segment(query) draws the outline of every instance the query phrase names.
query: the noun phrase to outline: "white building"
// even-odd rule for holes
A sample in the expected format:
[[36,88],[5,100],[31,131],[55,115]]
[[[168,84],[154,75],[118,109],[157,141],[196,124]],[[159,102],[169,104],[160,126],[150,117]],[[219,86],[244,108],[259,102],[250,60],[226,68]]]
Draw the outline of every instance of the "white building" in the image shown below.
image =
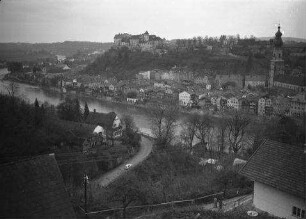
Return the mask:
[[162,83],[159,83],[155,82],[154,84],[154,88],[171,89],[170,88],[172,87],[170,85]]
[[227,102],[227,106],[231,108],[235,108],[233,109],[237,110],[239,109],[239,102],[238,98],[234,97],[232,97],[228,99]]
[[263,97],[259,99],[258,102],[258,115],[261,115],[262,116],[266,114],[270,114],[268,112],[269,108],[273,107],[272,106],[272,100],[269,98],[267,98]]
[[135,104],[138,100],[137,98],[127,98],[127,102]]
[[254,194],[253,203],[256,208],[278,217],[290,219],[305,218],[306,204],[306,170],[305,172],[306,164],[306,155],[305,148],[303,154],[303,148],[299,146],[285,144],[268,140],[262,144],[249,160],[247,164],[241,169],[240,173],[245,176],[254,181]]
[[191,94],[187,93],[189,92],[184,91],[180,93],[179,94],[179,104],[183,106],[186,106],[191,103]]
[[151,71],[146,71],[144,72],[139,72],[139,76],[140,74],[143,80],[144,79],[150,80],[151,78]]

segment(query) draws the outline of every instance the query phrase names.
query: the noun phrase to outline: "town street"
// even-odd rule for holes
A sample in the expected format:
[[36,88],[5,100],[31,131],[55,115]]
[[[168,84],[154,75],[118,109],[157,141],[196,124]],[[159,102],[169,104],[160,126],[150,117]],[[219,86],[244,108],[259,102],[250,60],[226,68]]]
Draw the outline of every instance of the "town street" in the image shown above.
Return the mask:
[[[147,137],[142,136],[141,139],[141,145],[140,150],[134,157],[127,161],[123,164],[105,174],[98,178],[90,182],[91,187],[106,187],[112,182],[122,175],[123,174],[127,172],[138,164],[147,158],[150,153],[151,153],[153,145],[153,142]],[[132,164],[128,171],[127,169],[126,171],[125,167],[126,164]]]

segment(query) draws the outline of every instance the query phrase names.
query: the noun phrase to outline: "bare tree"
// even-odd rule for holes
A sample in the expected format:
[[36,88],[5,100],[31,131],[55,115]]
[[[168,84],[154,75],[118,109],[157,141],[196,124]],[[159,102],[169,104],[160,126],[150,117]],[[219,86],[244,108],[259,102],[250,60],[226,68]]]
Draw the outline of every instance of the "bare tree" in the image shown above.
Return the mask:
[[185,119],[182,125],[181,138],[184,144],[190,151],[190,154],[192,151],[192,144],[196,136],[197,127],[198,119],[199,121],[199,116],[196,114],[192,114]]
[[178,108],[174,105],[167,105],[159,104],[155,106],[154,105],[151,111],[151,127],[154,137],[155,135],[156,141],[156,145],[161,148],[163,149],[167,147],[172,141],[174,139],[175,133],[174,134],[177,120]]
[[213,123],[211,119],[208,115],[204,115],[200,116],[197,122],[196,129],[196,137],[200,140],[203,147],[204,147],[206,151],[207,149],[208,142],[213,128]]
[[250,123],[250,119],[243,115],[238,112],[235,112],[234,114],[230,116],[231,117],[227,120],[228,130],[228,137],[230,145],[230,151],[233,151],[234,153],[238,153],[242,147],[242,145],[241,143],[246,132],[246,129]]
[[219,156],[220,156],[223,151],[224,153],[225,146],[226,132],[228,128],[228,124],[226,120],[224,119],[226,118],[222,118],[218,121],[217,126],[217,130],[219,138],[218,146]]
[[111,185],[109,190],[106,195],[108,201],[121,204],[123,211],[123,218],[126,218],[126,210],[129,205],[133,203],[137,203],[144,204],[146,201],[146,195],[144,190],[136,176],[133,174],[129,174],[118,180]]
[[19,85],[15,82],[14,81],[10,81],[8,85],[6,87],[7,93],[8,91],[9,96],[14,97],[15,97],[19,89]]

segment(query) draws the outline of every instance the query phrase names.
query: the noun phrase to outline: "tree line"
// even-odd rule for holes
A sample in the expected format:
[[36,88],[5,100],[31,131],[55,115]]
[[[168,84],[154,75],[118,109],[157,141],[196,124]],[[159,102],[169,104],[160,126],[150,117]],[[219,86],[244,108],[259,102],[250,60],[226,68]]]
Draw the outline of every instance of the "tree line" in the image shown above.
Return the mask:
[[[155,141],[157,148],[163,149],[166,148],[178,138],[182,147],[192,153],[195,145],[196,138],[203,149],[203,153],[214,151],[221,153],[226,149],[230,152],[237,154],[243,152],[249,157],[264,139],[269,139],[289,144],[295,144],[303,146],[305,139],[305,123],[298,123],[293,119],[287,116],[275,117],[261,121],[258,121],[246,114],[236,111],[231,112],[218,118],[205,114],[201,115],[196,113],[188,115],[178,125],[178,120],[180,116],[178,109],[175,104],[167,105],[156,105],[151,107],[151,116],[152,132],[156,139]],[[251,147],[244,147],[247,140],[252,135],[253,142]],[[177,130],[180,125],[180,131],[179,136],[174,136]],[[212,139],[217,137],[217,142]]]

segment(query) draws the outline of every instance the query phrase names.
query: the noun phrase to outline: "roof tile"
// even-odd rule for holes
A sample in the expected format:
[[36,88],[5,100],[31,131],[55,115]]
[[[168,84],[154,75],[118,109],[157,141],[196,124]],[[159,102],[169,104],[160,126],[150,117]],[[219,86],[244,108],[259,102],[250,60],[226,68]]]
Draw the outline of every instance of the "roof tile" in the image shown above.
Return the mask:
[[281,143],[269,140],[266,140],[257,150],[252,156],[244,167],[240,171],[241,174],[251,179],[271,186],[280,190],[302,198],[306,198],[306,190],[305,192],[306,184],[305,176],[306,160],[306,156],[303,152],[303,148],[298,146]]

